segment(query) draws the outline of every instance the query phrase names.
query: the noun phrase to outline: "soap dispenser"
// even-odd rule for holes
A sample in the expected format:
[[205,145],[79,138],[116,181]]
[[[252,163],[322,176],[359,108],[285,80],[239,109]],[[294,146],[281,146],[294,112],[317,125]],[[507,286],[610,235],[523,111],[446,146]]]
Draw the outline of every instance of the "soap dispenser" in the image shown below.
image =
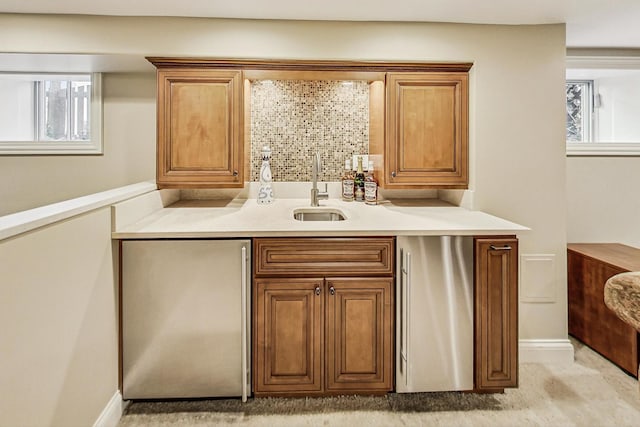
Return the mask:
[[257,200],[258,204],[271,204],[274,200],[273,191],[271,186],[272,180],[272,174],[269,161],[271,156],[271,151],[270,147],[265,145],[262,150],[262,163],[260,171],[260,187]]

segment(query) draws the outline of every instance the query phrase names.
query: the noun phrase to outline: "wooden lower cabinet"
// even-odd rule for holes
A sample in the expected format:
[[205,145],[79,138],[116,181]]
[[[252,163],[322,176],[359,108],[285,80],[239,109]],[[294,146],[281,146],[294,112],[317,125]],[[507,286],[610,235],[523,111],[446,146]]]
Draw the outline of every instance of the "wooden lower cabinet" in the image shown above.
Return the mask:
[[337,279],[327,278],[326,285],[328,291],[326,295],[326,390],[346,392],[353,391],[390,391],[392,387],[392,363],[393,355],[392,348],[392,278],[349,278]]
[[[392,320],[394,315],[393,238],[378,239],[366,238],[341,239],[340,253],[335,249],[335,239],[312,238],[283,240],[254,238],[254,276],[253,295],[254,333],[253,386],[255,396],[346,394],[374,394],[390,392],[393,388],[394,357]],[[370,242],[374,247],[384,241],[388,248],[381,252],[375,248],[377,260],[392,274],[368,277],[362,268],[363,277],[334,275],[326,267],[323,275],[312,267],[318,262],[325,263],[332,259],[358,260],[358,253],[349,253],[350,248]],[[289,257],[274,256],[282,244],[294,254],[297,245],[303,250],[315,246],[315,251],[309,251],[305,259],[292,259],[292,268],[298,270],[301,277],[277,276],[271,272]],[[308,275],[304,275],[303,264],[308,266]]]
[[305,395],[388,392],[392,390],[393,380],[392,313],[393,307],[393,278],[261,278],[255,280],[254,287],[255,332],[254,395]]
[[514,237],[476,237],[474,241],[475,277],[475,336],[474,340],[475,354],[475,389],[481,391],[500,391],[507,387],[518,387],[518,285],[518,240]]
[[322,355],[323,331],[322,319],[324,300],[319,291],[323,283],[323,279],[304,278],[300,279],[267,279],[257,279],[254,284],[255,294],[255,327],[256,335],[255,368],[254,373],[256,393],[263,392],[318,392],[322,390],[322,374],[323,360]]
[[[255,396],[344,394],[348,393],[381,394],[393,390],[393,354],[394,275],[366,275],[365,267],[350,263],[362,276],[331,274],[330,263],[359,257],[346,249],[338,253],[332,239],[312,238],[281,240],[255,238],[254,242],[253,345],[253,387]],[[515,236],[474,237],[474,386],[475,391],[498,392],[518,384],[518,241]],[[275,272],[281,272],[289,257],[278,255],[280,246],[295,254],[297,244],[302,249],[316,246],[291,264],[302,277],[277,276]],[[395,239],[389,238],[388,250],[376,250],[376,265],[386,265],[394,272],[393,259],[386,259],[394,253]],[[341,241],[346,246],[363,244],[366,237]],[[325,273],[321,274],[316,262],[326,264]],[[381,244],[380,240],[371,239],[370,243]],[[309,272],[304,274],[305,264]]]

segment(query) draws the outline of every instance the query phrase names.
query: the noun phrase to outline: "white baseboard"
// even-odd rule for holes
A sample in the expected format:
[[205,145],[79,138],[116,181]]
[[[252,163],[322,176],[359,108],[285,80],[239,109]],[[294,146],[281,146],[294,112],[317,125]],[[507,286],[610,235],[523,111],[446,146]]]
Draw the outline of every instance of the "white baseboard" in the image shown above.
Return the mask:
[[92,427],[116,427],[119,422],[125,407],[122,396],[120,392],[121,391],[117,391],[110,400]]
[[570,364],[574,362],[574,348],[568,339],[550,339],[546,340],[532,339],[521,339],[519,342],[519,363],[526,363],[559,364]]

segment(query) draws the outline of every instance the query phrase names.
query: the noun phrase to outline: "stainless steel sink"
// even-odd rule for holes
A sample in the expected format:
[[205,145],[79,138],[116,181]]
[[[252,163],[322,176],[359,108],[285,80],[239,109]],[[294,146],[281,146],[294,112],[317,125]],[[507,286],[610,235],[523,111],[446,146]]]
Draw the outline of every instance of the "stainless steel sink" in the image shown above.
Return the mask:
[[343,212],[337,209],[296,209],[293,213],[294,219],[301,221],[341,221],[347,219]]

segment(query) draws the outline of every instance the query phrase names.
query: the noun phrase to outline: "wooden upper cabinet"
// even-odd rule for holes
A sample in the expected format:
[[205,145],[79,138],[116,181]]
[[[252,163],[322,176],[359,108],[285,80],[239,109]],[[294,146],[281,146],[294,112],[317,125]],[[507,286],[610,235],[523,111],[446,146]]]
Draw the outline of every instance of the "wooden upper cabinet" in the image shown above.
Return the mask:
[[383,174],[380,178],[382,186],[386,188],[468,188],[468,72],[426,73],[387,73],[386,82],[386,113],[387,137],[384,153],[385,161]]
[[468,188],[468,73],[473,63],[434,63],[369,61],[261,60],[147,57],[158,68],[158,114],[157,183],[160,188],[194,188],[243,187],[249,168],[248,143],[250,108],[250,80],[263,79],[362,80],[369,82],[369,150],[382,188]]
[[244,183],[244,151],[242,89],[242,72],[237,70],[184,69],[158,68],[157,171],[157,183],[160,188],[193,188],[242,187]]

